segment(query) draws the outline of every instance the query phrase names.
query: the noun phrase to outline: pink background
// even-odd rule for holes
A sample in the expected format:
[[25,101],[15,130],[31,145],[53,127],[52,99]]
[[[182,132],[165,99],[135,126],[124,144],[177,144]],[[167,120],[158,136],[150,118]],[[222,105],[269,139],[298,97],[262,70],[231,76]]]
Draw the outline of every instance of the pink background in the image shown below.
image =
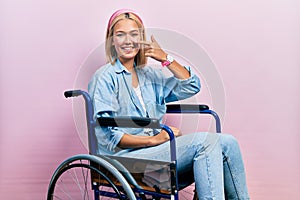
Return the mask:
[[244,157],[249,188],[252,199],[260,200],[271,199],[275,200],[299,198],[300,192],[299,117],[300,105],[299,93],[300,83],[299,79],[300,65],[300,2],[295,0],[207,1],[168,1],[154,0],[146,2],[124,1],[42,0],[38,1],[30,0],[1,0],[0,5],[0,88],[1,92],[0,109],[0,199],[44,199],[50,178],[57,165],[69,156],[86,152],[77,134],[72,115],[72,102],[63,98],[63,91],[72,88],[81,65],[92,50],[104,41],[104,31],[109,17],[114,10],[125,7],[137,10],[143,16],[146,26],[164,28],[177,31],[191,38],[204,47],[215,64],[222,78],[226,94],[226,113],[223,131],[231,133],[239,140]]

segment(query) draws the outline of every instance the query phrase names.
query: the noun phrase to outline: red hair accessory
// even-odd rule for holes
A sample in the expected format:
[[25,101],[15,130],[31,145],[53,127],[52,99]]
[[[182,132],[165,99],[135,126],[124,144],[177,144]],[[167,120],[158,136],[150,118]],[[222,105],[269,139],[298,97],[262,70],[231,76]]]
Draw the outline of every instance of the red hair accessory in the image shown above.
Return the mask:
[[107,26],[108,30],[111,26],[114,19],[118,16],[125,13],[129,13],[133,14],[139,19],[142,24],[144,23],[142,21],[138,14],[134,11],[130,9],[120,9],[113,13],[109,20],[108,27]]

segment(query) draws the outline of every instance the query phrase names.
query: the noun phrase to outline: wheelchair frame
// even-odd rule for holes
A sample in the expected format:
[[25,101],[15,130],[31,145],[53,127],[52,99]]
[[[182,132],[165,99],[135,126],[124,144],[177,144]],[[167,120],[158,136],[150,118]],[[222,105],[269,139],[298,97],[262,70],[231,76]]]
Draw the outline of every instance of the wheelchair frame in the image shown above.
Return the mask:
[[[91,171],[90,174],[95,173],[104,178],[106,182],[113,190],[113,192],[100,191],[98,182],[91,180],[91,187],[94,192],[94,199],[99,200],[101,195],[108,197],[112,197],[122,199],[147,199],[147,195],[151,197],[151,199],[158,199],[162,198],[179,200],[178,193],[180,189],[178,181],[177,167],[176,146],[175,138],[173,132],[167,125],[158,123],[160,120],[142,117],[101,117],[96,120],[93,118],[94,114],[92,100],[87,92],[80,90],[73,90],[64,92],[65,98],[83,96],[85,102],[86,118],[88,133],[88,138],[89,154],[81,154],[70,157],[61,163],[57,168],[51,178],[48,189],[47,199],[52,200],[56,184],[61,175],[71,168],[79,167],[80,166]],[[108,156],[101,155],[97,155],[97,139],[95,133],[95,127],[99,125],[103,126],[140,128],[142,127],[146,128],[161,129],[165,130],[169,134],[170,140],[170,151],[171,161],[168,163],[170,168],[171,186],[170,194],[164,194],[155,188],[155,192],[143,189],[135,180],[130,173],[124,166]],[[208,114],[213,116],[216,123],[216,132],[221,134],[221,128],[220,119],[217,113],[212,110],[206,105],[180,104],[168,104],[166,113],[189,113]],[[120,184],[116,185],[101,169],[101,168],[109,172]],[[123,193],[118,192],[121,186]]]

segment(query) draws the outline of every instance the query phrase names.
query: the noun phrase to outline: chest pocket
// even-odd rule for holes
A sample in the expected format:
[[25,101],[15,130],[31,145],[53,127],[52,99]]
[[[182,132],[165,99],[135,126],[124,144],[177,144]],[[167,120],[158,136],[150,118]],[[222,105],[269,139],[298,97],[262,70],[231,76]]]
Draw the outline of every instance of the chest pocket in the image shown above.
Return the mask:
[[155,118],[161,120],[166,111],[166,105],[164,104],[157,104],[153,102],[150,102],[146,104],[146,109],[147,107],[148,114],[150,118]]

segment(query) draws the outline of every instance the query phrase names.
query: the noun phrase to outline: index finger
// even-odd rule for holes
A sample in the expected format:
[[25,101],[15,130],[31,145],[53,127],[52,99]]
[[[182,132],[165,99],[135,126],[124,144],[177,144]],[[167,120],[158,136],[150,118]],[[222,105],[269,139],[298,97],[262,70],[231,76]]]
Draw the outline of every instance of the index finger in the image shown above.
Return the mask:
[[137,41],[138,44],[149,45],[149,46],[153,43],[148,41],[144,41],[140,40],[142,41]]

